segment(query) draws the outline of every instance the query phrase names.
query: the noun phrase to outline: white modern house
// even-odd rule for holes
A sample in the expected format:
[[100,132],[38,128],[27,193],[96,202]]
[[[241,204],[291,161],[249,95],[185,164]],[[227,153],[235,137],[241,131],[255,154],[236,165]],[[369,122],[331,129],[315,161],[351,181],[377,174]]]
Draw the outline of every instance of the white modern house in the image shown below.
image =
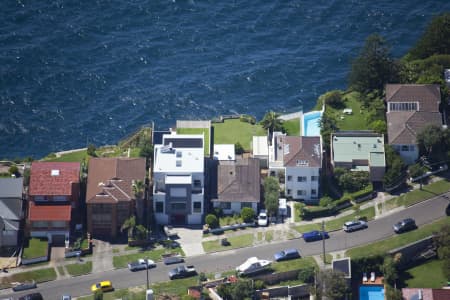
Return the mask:
[[269,149],[268,140],[267,136],[253,136],[252,141],[252,157],[259,159],[261,167],[266,168],[268,167],[268,163]]
[[279,132],[274,132],[272,143],[269,147],[269,176],[276,176],[281,179],[281,184],[284,180],[285,197],[307,202],[319,202],[319,178],[322,165],[322,149],[321,138],[318,136],[287,136]]
[[178,134],[174,132],[170,134],[164,134],[162,138],[162,144],[154,145],[153,194],[153,207],[156,220],[158,224],[176,224],[180,225],[191,224],[202,224],[202,220],[204,212],[204,135]]

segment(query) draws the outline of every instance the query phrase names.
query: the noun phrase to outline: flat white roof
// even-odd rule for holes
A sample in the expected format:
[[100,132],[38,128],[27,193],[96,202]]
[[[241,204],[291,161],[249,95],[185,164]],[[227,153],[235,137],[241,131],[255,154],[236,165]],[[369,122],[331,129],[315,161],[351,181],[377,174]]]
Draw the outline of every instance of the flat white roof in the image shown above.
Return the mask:
[[235,159],[235,145],[233,144],[214,144],[214,159],[221,161],[234,161]]
[[192,184],[192,176],[190,175],[166,175],[165,180],[165,184]]
[[253,152],[253,156],[268,156],[269,153],[268,148],[267,136],[253,136],[252,145]]
[[[204,173],[204,151],[203,146],[199,147],[193,147],[190,145],[186,148],[180,147],[179,148],[160,145],[155,145],[154,152],[155,155],[154,172],[162,172],[175,174],[178,173]],[[190,139],[197,139],[201,138],[203,140],[203,135],[173,134],[163,135],[163,141],[166,136],[171,139],[176,138],[182,139],[187,142]]]

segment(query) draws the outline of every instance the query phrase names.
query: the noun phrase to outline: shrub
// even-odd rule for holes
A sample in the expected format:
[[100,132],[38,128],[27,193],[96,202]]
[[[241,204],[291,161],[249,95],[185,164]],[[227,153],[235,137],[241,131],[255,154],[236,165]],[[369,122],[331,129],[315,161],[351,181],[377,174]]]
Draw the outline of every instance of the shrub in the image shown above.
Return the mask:
[[215,207],[217,208],[214,208],[214,214],[217,218],[221,218],[223,215],[223,209],[219,207]]
[[87,154],[90,156],[95,157],[97,156],[95,150],[96,152],[96,148],[95,145],[91,144],[89,144],[87,150]]
[[18,177],[20,176],[20,173],[18,167],[16,165],[12,165],[9,169],[10,170],[8,170],[10,174],[15,176]]
[[314,280],[314,275],[315,271],[313,267],[307,267],[302,269],[301,269],[298,274],[298,279],[303,282],[306,283],[312,283]]
[[240,120],[241,122],[245,122],[249,123],[253,125],[256,124],[256,120],[255,117],[254,117],[250,115],[245,115],[245,114],[240,116]]
[[210,227],[208,228],[214,229],[212,228],[217,228],[219,224],[218,220],[216,216],[212,214],[208,214],[205,218],[205,223]]
[[244,152],[245,151],[243,146],[238,142],[235,145],[235,154],[243,154]]
[[344,108],[345,106],[345,104],[341,92],[337,90],[333,90],[335,91],[331,91],[325,94],[324,97],[325,104],[330,106],[336,109]]
[[243,207],[241,211],[241,217],[243,220],[243,222],[248,223],[252,221],[255,217],[255,212],[252,208],[248,207]]
[[333,201],[331,197],[327,196],[320,198],[320,203],[318,204],[322,207],[326,207],[330,205]]

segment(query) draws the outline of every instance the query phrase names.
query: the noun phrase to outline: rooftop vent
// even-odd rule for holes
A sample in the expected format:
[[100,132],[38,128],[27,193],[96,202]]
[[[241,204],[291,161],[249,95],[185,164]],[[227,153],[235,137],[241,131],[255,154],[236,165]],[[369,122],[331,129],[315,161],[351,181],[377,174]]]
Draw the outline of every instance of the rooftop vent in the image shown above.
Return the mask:
[[60,171],[55,169],[56,170],[51,170],[51,176],[59,176],[60,175]]
[[182,161],[180,160],[176,160],[176,167],[181,167],[182,165]]

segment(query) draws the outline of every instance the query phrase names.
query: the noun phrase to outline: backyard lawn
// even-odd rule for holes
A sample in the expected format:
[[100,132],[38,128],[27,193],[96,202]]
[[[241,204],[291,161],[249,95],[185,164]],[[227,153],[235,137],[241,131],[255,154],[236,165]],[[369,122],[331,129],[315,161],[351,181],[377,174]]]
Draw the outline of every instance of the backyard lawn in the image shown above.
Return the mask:
[[71,152],[58,157],[57,158],[55,154],[51,154],[44,158],[44,161],[55,162],[80,162],[84,159],[88,160],[87,150],[81,150],[79,151]]
[[447,284],[447,281],[443,274],[440,260],[434,259],[406,271],[399,277],[407,279],[405,282],[407,287],[412,288],[441,288]]
[[287,135],[292,136],[299,136],[300,134],[300,119],[298,118],[294,118],[296,119],[287,120],[283,122],[283,127]]
[[266,136],[266,132],[260,124],[253,125],[246,122],[242,122],[238,119],[229,119],[221,123],[213,123],[214,133],[214,144],[236,144],[238,141],[246,151],[251,151],[252,136]]

